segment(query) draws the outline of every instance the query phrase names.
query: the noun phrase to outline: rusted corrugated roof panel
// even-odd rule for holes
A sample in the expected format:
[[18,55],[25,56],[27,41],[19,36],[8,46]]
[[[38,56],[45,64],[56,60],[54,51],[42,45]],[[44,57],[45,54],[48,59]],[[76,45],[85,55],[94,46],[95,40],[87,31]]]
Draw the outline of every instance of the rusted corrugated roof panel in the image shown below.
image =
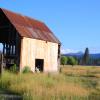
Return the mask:
[[23,16],[19,14],[17,14],[7,10],[1,8],[1,9],[10,21],[14,26],[19,33],[22,37],[25,37],[37,39],[48,41],[56,43],[60,43],[60,42],[50,30],[44,23],[34,19],[24,16]]

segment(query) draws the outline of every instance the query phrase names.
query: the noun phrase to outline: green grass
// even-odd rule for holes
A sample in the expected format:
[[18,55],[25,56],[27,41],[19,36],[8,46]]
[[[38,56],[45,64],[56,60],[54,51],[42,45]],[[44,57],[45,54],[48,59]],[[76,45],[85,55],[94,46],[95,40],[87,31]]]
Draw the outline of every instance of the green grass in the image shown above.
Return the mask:
[[10,73],[6,71],[4,73],[2,77],[1,79],[0,77],[0,90],[8,91],[10,93],[16,94],[22,96],[23,99],[26,100],[100,100],[100,78],[99,76],[100,72],[100,68],[98,67],[91,67],[73,66],[75,67],[68,66],[64,66],[63,68],[62,66],[61,73],[59,74],[48,74],[42,73],[34,74],[30,73],[24,74],[16,74]]

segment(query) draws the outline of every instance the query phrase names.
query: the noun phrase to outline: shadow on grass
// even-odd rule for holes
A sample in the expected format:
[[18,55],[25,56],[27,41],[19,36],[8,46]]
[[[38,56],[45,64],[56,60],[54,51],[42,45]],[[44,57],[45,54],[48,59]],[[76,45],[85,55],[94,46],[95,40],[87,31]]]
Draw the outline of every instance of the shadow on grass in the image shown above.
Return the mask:
[[0,90],[0,100],[23,100],[22,96],[19,95],[11,92],[7,90],[1,89]]

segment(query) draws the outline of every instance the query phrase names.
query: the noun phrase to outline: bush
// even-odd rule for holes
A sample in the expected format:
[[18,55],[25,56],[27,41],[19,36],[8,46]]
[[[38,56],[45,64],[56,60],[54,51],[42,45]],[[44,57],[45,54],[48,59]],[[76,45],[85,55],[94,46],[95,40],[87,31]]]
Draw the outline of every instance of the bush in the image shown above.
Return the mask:
[[30,68],[31,67],[25,66],[23,70],[23,73],[27,73],[31,72]]
[[72,65],[77,65],[78,64],[77,60],[73,57],[69,57],[68,60],[68,64],[74,66]]
[[10,67],[10,71],[14,73],[16,73],[18,70],[18,68],[16,64],[14,64],[14,65]]
[[68,60],[67,57],[63,56],[61,58],[61,65],[66,65]]

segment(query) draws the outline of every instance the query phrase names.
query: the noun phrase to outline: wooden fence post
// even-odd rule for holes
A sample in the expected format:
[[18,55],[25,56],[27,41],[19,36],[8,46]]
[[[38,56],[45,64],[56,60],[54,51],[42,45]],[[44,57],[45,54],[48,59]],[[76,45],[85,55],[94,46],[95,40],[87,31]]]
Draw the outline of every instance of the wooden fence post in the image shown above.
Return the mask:
[[0,76],[2,76],[3,72],[3,54],[0,55],[0,61],[1,59],[0,64]]

